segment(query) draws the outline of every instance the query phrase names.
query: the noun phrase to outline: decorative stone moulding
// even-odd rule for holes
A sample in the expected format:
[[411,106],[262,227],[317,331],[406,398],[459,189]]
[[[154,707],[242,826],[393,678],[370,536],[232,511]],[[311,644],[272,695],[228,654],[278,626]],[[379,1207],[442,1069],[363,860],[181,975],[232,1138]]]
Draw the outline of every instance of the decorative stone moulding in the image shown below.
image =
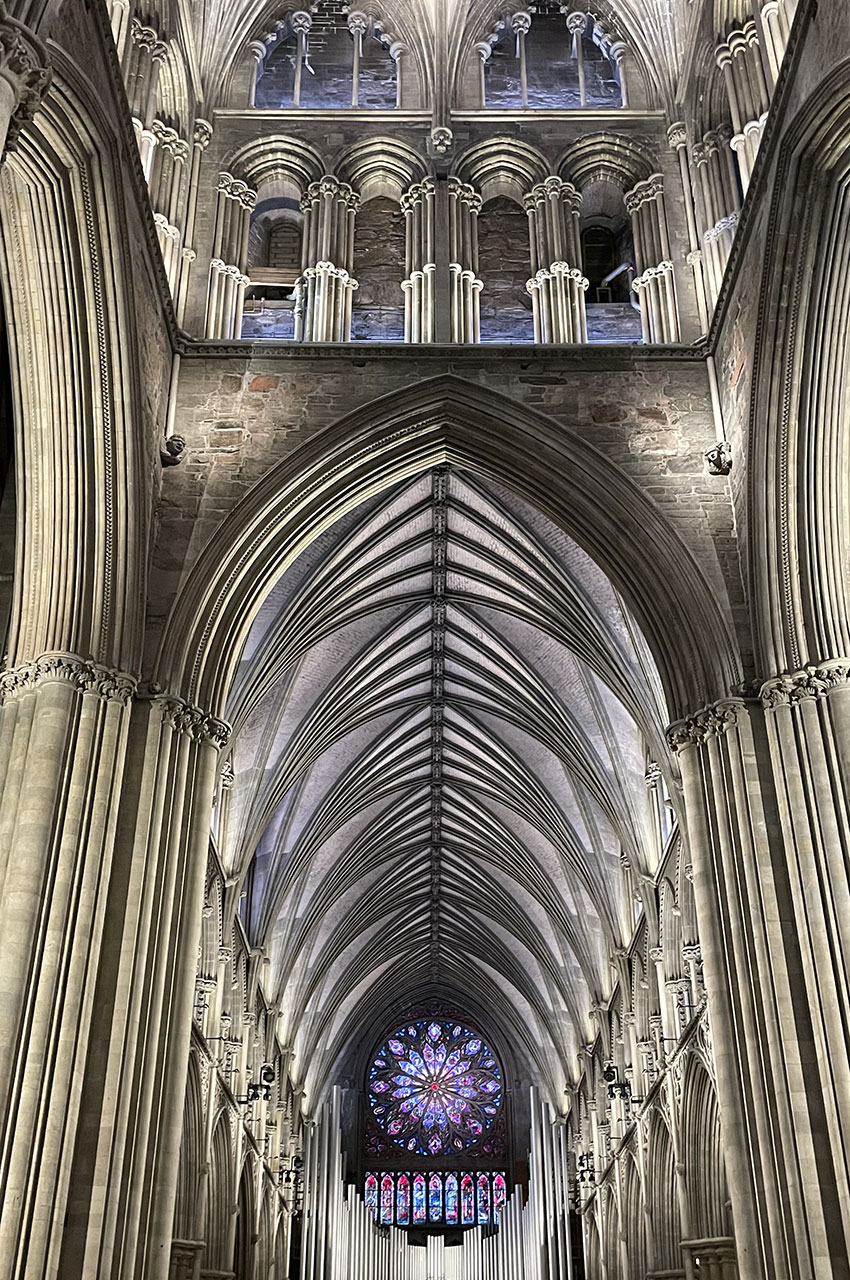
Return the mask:
[[41,41],[21,23],[9,16],[5,3],[0,0],[0,150],[8,152],[15,149],[24,126],[33,118],[50,83],[52,73],[49,65],[47,51]]
[[445,155],[450,149],[453,142],[453,134],[451,129],[446,126],[436,126],[431,130],[430,137],[430,144],[433,152],[439,155]]

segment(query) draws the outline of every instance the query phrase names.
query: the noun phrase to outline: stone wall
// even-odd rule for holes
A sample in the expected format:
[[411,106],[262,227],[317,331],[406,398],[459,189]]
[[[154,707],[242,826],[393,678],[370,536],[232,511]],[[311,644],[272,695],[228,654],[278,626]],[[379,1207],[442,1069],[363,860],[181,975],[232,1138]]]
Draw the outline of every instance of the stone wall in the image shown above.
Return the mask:
[[[737,551],[727,479],[708,475],[703,454],[715,437],[706,367],[703,360],[652,360],[640,353],[604,354],[535,351],[533,356],[524,348],[460,349],[422,348],[413,356],[408,348],[313,348],[286,346],[256,354],[216,356],[199,345],[183,356],[177,417],[187,442],[185,461],[165,474],[151,603],[152,636],[159,630],[176,591],[204,544],[250,487],[299,446],[352,411],[423,380],[455,376],[504,395],[563,424],[609,457],[659,506],[693,552],[718,600],[730,599],[726,612],[741,617]],[[746,627],[740,628],[740,643],[747,649]]]
[[354,248],[354,274],[359,286],[354,296],[352,323],[352,339],[357,340],[402,341],[404,336],[404,299],[401,285],[405,272],[405,228],[404,217],[397,203],[386,197],[378,197],[364,203],[356,215]]
[[525,211],[514,201],[501,196],[484,203],[479,216],[479,275],[483,282],[480,298],[482,342],[533,342],[534,336],[531,299],[526,289],[526,283],[531,273],[528,221]]

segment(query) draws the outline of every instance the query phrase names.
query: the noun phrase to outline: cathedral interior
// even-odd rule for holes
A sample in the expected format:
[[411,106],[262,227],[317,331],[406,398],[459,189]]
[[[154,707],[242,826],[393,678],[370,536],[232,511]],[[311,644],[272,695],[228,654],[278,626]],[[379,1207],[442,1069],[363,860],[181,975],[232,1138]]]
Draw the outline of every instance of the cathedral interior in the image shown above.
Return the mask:
[[0,0],[0,1137],[0,1280],[850,1280],[850,3],[841,0],[453,0]]

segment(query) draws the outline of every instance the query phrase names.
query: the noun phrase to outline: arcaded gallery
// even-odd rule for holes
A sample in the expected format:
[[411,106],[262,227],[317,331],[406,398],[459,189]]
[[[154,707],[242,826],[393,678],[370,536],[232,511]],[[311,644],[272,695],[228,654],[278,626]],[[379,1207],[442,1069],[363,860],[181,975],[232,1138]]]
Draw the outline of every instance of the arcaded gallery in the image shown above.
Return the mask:
[[850,1280],[850,0],[405,0],[0,0],[0,1269],[0,1280]]

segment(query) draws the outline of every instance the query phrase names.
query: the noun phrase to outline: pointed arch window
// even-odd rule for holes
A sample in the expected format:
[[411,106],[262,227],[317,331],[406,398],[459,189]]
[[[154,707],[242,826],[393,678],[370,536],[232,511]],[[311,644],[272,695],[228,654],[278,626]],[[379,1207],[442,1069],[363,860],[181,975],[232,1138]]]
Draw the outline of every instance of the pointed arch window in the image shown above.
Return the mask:
[[464,1175],[461,1180],[461,1220],[463,1225],[473,1225],[475,1221],[475,1214],[474,1191],[473,1178],[469,1175]]
[[399,1175],[397,1183],[397,1215],[396,1220],[398,1225],[408,1225],[410,1218],[410,1180],[407,1174],[403,1173]]
[[458,1223],[458,1214],[459,1210],[458,1197],[459,1193],[458,1188],[458,1177],[453,1173],[449,1173],[446,1178],[445,1189],[445,1217],[446,1223],[452,1225]]
[[385,1174],[381,1181],[381,1201],[380,1218],[382,1224],[391,1224],[393,1220],[393,1180],[389,1174]]
[[372,1214],[373,1218],[377,1219],[378,1211],[378,1183],[377,1178],[370,1173],[366,1178],[364,1197],[364,1202],[366,1206]]
[[426,1181],[424,1175],[420,1173],[415,1175],[413,1181],[413,1219],[414,1223],[425,1223],[427,1216],[426,1189]]

